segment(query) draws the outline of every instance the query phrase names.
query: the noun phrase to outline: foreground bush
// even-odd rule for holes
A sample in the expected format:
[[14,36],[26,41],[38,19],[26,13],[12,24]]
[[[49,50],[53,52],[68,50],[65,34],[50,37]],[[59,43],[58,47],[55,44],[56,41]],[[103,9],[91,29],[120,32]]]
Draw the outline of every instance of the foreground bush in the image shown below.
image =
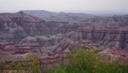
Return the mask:
[[31,59],[30,61],[24,62],[14,62],[16,61],[11,62],[8,66],[3,62],[0,63],[0,73],[42,73],[40,67],[40,65],[39,60],[35,59]]
[[97,55],[99,54],[94,53],[94,50],[92,49],[88,50],[73,51],[69,56],[71,57],[69,60],[69,61],[68,65],[64,65],[56,68],[54,68],[47,70],[47,73],[128,73],[128,66],[121,65],[110,62],[106,61],[108,62],[102,62],[102,59]]
[[60,65],[61,66],[55,67],[48,69],[45,70],[40,68],[40,64],[39,60],[35,59],[32,58],[32,59],[26,62],[18,62],[18,63],[14,61],[15,62],[11,62],[11,64],[7,67],[5,63],[3,62],[0,63],[0,73],[128,73],[128,66],[126,65],[121,65],[117,63],[115,63],[112,61],[107,60],[104,62],[103,63],[103,58],[101,58],[97,53],[96,54],[94,49],[91,49],[87,50],[82,50],[76,51],[72,51],[69,55],[70,59],[69,57],[68,62]]

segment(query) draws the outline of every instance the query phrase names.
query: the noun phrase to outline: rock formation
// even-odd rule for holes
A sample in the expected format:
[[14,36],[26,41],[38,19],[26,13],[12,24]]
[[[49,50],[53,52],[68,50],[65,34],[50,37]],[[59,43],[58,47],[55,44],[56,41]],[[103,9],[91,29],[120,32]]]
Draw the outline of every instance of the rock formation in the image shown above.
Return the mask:
[[[111,49],[115,48],[124,49],[128,49],[128,22],[128,17],[127,15],[117,16],[105,17],[93,16],[89,18],[89,17],[84,16],[80,16],[78,15],[74,17],[81,17],[81,19],[77,21],[74,19],[73,23],[72,21],[60,21],[62,20],[56,21],[47,21],[43,19],[30,15],[27,14],[23,12],[20,12],[16,13],[1,13],[0,16],[0,54],[4,54],[4,52],[9,52],[11,55],[12,56],[19,54],[23,57],[24,56],[28,54],[34,53],[38,54],[49,55],[53,55],[63,53],[67,51],[69,52],[73,49],[82,49],[84,46],[86,49],[94,47],[96,48],[103,49],[109,48]],[[69,14],[68,15],[72,16],[74,16],[75,15]]]

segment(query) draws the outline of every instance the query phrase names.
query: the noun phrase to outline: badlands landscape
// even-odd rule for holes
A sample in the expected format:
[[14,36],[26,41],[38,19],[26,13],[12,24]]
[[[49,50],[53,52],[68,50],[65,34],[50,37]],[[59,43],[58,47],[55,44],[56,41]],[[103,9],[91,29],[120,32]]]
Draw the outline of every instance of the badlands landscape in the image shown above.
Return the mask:
[[3,61],[8,64],[9,63],[13,61],[19,62],[24,61],[22,62],[26,61],[25,58],[26,56],[30,55],[33,57],[35,57],[41,61],[41,64],[46,65],[60,62],[61,61],[68,58],[68,53],[69,53],[74,50],[88,49],[92,48],[96,48],[100,54],[104,56],[104,55],[112,57],[115,57],[119,59],[128,59],[128,15],[123,15],[103,16],[98,16],[89,14],[81,13],[66,13],[62,12],[58,13],[41,10],[24,10],[16,13],[0,13],[0,60]]

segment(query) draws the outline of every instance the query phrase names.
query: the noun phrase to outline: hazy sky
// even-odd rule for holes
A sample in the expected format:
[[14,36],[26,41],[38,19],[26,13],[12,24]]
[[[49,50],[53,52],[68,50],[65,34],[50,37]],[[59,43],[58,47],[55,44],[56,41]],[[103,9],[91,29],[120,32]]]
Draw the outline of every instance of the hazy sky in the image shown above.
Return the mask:
[[21,10],[46,10],[58,12],[64,11],[62,12],[80,12],[95,11],[108,11],[123,12],[127,13],[128,11],[128,0],[0,0],[0,12],[15,12]]

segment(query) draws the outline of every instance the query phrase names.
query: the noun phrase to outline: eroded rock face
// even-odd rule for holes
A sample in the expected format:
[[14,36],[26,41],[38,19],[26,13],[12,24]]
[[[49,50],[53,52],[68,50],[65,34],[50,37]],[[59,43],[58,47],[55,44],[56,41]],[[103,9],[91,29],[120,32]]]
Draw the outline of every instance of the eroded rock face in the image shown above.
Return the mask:
[[84,39],[87,39],[92,41],[98,44],[106,47],[107,48],[128,48],[128,41],[127,43],[128,39],[127,40],[128,36],[128,28],[127,30],[128,27],[124,27],[114,26],[108,26],[110,27],[106,26],[98,26],[94,27],[89,29],[89,30],[85,28],[80,30],[81,33],[82,31],[82,35]]
[[[18,12],[20,13],[6,13],[0,14],[0,34],[3,34],[1,35],[0,36],[0,40],[3,41],[10,42],[10,41],[15,43],[19,45],[35,46],[39,46],[42,47],[43,52],[47,50],[48,52],[50,51],[52,53],[58,53],[63,51],[66,49],[72,50],[72,48],[81,48],[85,45],[80,42],[85,41],[92,42],[86,46],[90,46],[89,45],[93,47],[98,46],[102,46],[102,48],[128,48],[128,27],[126,21],[127,22],[128,19],[126,14],[126,16],[122,16],[104,17],[94,17],[89,19],[85,21],[74,23],[69,22],[65,22],[59,21],[61,22],[51,21],[46,21],[37,17],[32,16],[24,13],[22,12]],[[126,26],[125,24],[126,23]],[[124,26],[121,26],[122,25]]]
[[128,15],[121,15],[107,16],[106,17],[102,16],[97,16],[89,14],[81,13],[63,13],[65,12],[56,13],[48,11],[40,10],[25,10],[22,12],[24,12],[31,15],[36,16],[40,18],[42,18],[48,21],[57,21],[61,22],[59,21],[68,22],[72,22],[70,23],[74,22],[79,23],[77,22],[82,23],[80,22],[84,23],[82,22],[91,23],[92,23],[96,25],[97,24],[104,24],[102,25],[107,24],[118,24],[122,26],[128,25],[127,21],[128,23]]
[[12,38],[12,41],[18,41],[18,42],[22,39],[28,36],[44,35],[51,35],[61,33],[63,34],[71,31],[76,29],[78,27],[72,26],[75,24],[71,24],[67,22],[47,22],[39,18],[28,15],[22,12],[18,12],[20,13],[13,13],[15,14],[11,13],[13,14],[9,13],[6,13],[0,14],[0,33],[3,35],[0,35],[0,39],[7,40],[7,41],[11,41]]
[[[15,14],[7,13],[0,14],[0,33],[3,35],[0,35],[0,39],[2,40],[11,41],[19,41],[30,34],[32,34],[30,33],[34,30],[29,29],[28,31],[27,28],[32,27],[34,27],[35,23],[39,23],[40,21],[40,25],[41,24],[45,21],[38,18],[35,17],[35,18],[29,15],[25,14],[21,12],[18,13],[13,13]],[[29,30],[29,34],[28,32]]]
[[[93,48],[104,49],[109,48],[113,50],[112,48],[123,49],[124,49],[124,51],[128,49],[128,29],[127,22],[128,20],[127,15],[125,16],[102,17],[95,17],[87,18],[83,17],[79,20],[74,22],[60,21],[46,21],[37,17],[32,16],[24,13],[22,12],[18,12],[20,13],[6,13],[0,14],[0,42],[0,58],[6,61],[25,61],[25,57],[29,55],[31,55],[34,57],[38,57],[41,61],[41,63],[46,64],[52,64],[56,62],[61,61],[68,58],[68,53],[75,49],[77,50],[82,49],[88,49]],[[113,56],[111,50],[107,52],[108,56],[109,54]],[[118,53],[119,52],[115,53],[118,54]],[[121,55],[124,56],[126,55]],[[7,58],[9,57],[10,59]]]

